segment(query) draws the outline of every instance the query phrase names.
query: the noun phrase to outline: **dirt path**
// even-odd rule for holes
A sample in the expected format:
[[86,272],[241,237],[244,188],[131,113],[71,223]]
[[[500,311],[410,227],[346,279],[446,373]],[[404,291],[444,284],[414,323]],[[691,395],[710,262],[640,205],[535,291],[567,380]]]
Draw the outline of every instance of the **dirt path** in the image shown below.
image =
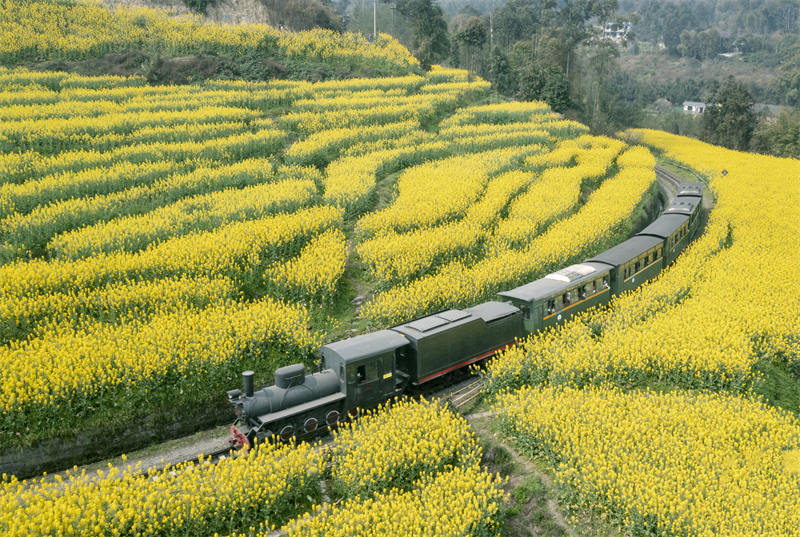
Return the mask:
[[[557,533],[571,537],[578,537],[577,533],[567,522],[558,504],[553,498],[555,491],[553,482],[549,475],[541,471],[529,460],[489,430],[488,425],[489,419],[494,413],[488,411],[464,416],[481,437],[487,440],[492,444],[502,447],[511,457],[516,469],[510,477],[506,488],[510,492],[523,485],[528,476],[533,476],[541,482],[546,492],[546,510],[550,520],[550,524],[558,527],[561,531]],[[543,497],[532,494],[516,515],[509,518],[506,522],[505,535],[521,535],[525,533],[536,536],[554,534],[545,529],[548,525],[546,521],[540,521],[536,515]]]

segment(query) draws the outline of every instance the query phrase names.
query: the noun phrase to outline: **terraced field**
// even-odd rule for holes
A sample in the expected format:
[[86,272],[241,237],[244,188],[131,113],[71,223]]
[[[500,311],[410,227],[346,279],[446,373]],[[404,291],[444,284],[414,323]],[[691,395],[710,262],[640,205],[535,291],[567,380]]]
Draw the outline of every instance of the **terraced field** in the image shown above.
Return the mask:
[[[287,35],[265,27],[229,28],[169,19],[155,11],[113,13],[85,4],[46,1],[38,12],[23,2],[4,2],[0,56],[10,66],[33,56],[76,59],[154,42],[188,54],[194,41],[244,54],[266,39],[286,57],[315,56],[341,65],[357,60],[391,76],[322,82],[213,80],[180,86],[152,86],[141,77],[96,77],[0,67],[0,452],[23,454],[51,447],[54,466],[64,462],[60,449],[102,432],[102,453],[118,453],[139,443],[128,432],[173,436],[177,427],[230,419],[224,392],[238,384],[240,370],[255,369],[257,383],[268,383],[276,367],[299,361],[315,366],[314,352],[322,343],[447,308],[470,305],[609,248],[642,227],[658,211],[655,160],[691,167],[703,176],[716,203],[703,234],[657,279],[556,329],[536,334],[497,358],[484,370],[484,415],[493,431],[555,478],[557,495],[575,521],[590,515],[602,521],[600,533],[635,535],[797,535],[800,491],[800,295],[797,285],[799,162],[739,153],[652,131],[635,131],[613,138],[596,136],[537,102],[499,102],[487,82],[441,66],[423,73],[409,53],[391,41],[377,47],[352,37],[316,33]],[[327,447],[269,446],[212,465],[204,459],[168,470],[113,469],[95,478],[76,471],[64,478],[20,481],[0,471],[0,533],[11,535],[267,535],[278,528],[290,535],[498,535],[509,504],[504,481],[485,469],[486,451],[468,423],[451,411],[425,400],[396,402],[338,430]],[[80,29],[77,39],[45,16],[49,9]]]

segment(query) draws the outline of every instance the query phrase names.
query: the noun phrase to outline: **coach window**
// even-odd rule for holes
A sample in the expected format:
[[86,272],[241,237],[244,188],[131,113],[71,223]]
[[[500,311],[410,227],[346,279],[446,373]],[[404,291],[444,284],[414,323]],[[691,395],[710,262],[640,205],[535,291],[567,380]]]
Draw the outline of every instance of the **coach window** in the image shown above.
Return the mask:
[[548,314],[551,314],[555,313],[556,309],[555,298],[548,300],[547,309]]
[[592,283],[593,286],[592,293],[596,293],[598,288],[598,280],[594,280]]
[[580,300],[582,300],[586,298],[586,285],[584,285],[580,287],[578,291],[578,296]]
[[531,317],[531,310],[529,306],[525,305],[526,306],[521,306],[520,309],[522,310],[524,319],[530,319]]
[[569,306],[571,303],[571,299],[570,292],[566,292],[568,293],[564,293],[562,299],[564,306]]

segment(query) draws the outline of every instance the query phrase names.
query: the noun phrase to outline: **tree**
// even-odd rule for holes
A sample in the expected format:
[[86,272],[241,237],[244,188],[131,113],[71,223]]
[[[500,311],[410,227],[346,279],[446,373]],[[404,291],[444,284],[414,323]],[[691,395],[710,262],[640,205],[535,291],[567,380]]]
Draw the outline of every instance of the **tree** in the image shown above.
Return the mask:
[[470,73],[474,71],[474,52],[483,47],[487,40],[487,32],[485,27],[481,20],[477,17],[471,17],[465,21],[462,27],[455,33],[454,38],[461,46],[461,48],[465,51],[467,68]]
[[590,20],[595,19],[602,27],[616,10],[618,6],[617,0],[564,0],[563,4],[558,13],[558,18],[560,25],[560,32],[567,51],[566,57],[565,74],[569,78],[573,52],[576,47],[592,36]]
[[344,24],[342,18],[330,4],[327,0],[263,0],[270,13],[270,23],[278,27],[282,26],[297,31],[306,30],[318,27],[339,31],[343,30]]
[[588,50],[589,79],[586,84],[588,96],[586,96],[587,106],[587,116],[586,121],[592,129],[599,129],[605,118],[600,114],[601,94],[605,86],[605,81],[616,69],[616,58],[620,55],[615,42],[605,39],[596,39],[589,42]]
[[714,28],[702,31],[697,34],[700,57],[703,59],[708,59],[713,58],[723,50],[722,38]]
[[756,124],[756,116],[752,109],[753,101],[752,95],[744,84],[737,82],[730,76],[722,87],[717,86],[713,88],[710,98],[706,100],[707,107],[703,115],[702,130],[702,136],[705,141],[737,150],[747,150]]
[[783,157],[800,158],[800,109],[782,110],[774,124],[764,121],[756,128],[751,141],[751,149],[758,152],[771,154]]
[[564,73],[554,66],[543,66],[532,63],[520,74],[518,97],[524,101],[543,100],[556,112],[562,112],[571,107],[572,103],[570,96],[570,84]]
[[413,30],[412,48],[415,55],[420,61],[423,68],[429,68],[432,63],[440,61],[447,57],[450,49],[450,44],[447,26],[441,8],[432,0],[396,0],[396,8],[399,13],[410,19]]
[[681,56],[686,58],[701,59],[699,42],[696,32],[688,30],[683,30],[679,36],[680,43],[677,47],[677,51]]
[[508,95],[512,94],[516,88],[516,79],[508,59],[501,49],[497,45],[492,49],[490,58],[489,69],[491,80],[498,92]]
[[527,39],[539,33],[545,23],[554,20],[555,0],[508,0],[504,5],[494,12],[494,27],[495,41],[502,46],[509,46],[518,41]]

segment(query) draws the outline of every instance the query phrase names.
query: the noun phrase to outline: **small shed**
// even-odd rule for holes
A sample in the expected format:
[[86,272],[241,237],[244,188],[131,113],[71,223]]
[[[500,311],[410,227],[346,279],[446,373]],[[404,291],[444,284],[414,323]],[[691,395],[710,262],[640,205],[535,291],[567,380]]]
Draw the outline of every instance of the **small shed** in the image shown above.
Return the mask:
[[704,112],[706,108],[706,103],[701,102],[689,101],[684,101],[682,106],[684,111],[685,112],[693,114],[700,114]]

